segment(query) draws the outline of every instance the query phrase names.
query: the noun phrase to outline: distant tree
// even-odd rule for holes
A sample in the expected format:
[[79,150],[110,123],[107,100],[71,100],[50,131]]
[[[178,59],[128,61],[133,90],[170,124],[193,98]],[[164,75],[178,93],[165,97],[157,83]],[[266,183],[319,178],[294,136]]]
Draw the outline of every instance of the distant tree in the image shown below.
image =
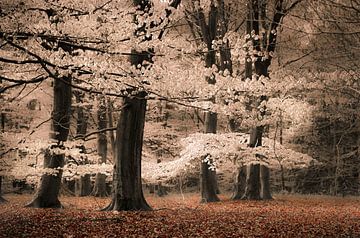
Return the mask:
[[[248,33],[247,37],[251,37],[252,49],[251,55],[253,59],[254,70],[253,71],[253,78],[258,79],[262,77],[269,77],[269,70],[276,48],[280,25],[286,15],[290,11],[298,5],[301,1],[294,1],[287,4],[282,0],[276,0],[273,5],[269,10],[268,1],[252,0],[248,2],[248,11],[250,12],[248,21],[250,21],[250,34]],[[270,170],[264,165],[257,165],[253,164],[248,169],[245,192],[243,199],[271,199],[269,176],[270,176]],[[264,130],[264,125],[260,125],[251,129],[249,145],[251,147],[262,146],[262,138]],[[255,107],[260,109],[258,118],[263,118],[265,114],[266,108],[261,104],[268,99],[266,95],[262,95],[259,99],[256,99]],[[271,10],[272,8],[272,17],[270,16]],[[259,182],[261,179],[261,188]]]
[[5,200],[2,196],[2,178],[4,177],[0,176],[0,204],[6,202],[6,198]]
[[[88,113],[81,103],[83,103],[83,99],[84,95],[81,91],[76,91],[74,92],[76,103],[78,104],[76,110],[77,114],[76,133],[76,137],[78,137],[85,136],[87,132],[88,122],[87,122],[89,117]],[[87,196],[89,195],[91,191],[91,187],[90,174],[84,174],[86,175],[81,175],[80,178],[76,179],[75,182],[75,195],[78,196]],[[80,164],[85,164],[89,163],[89,162],[86,156],[82,156],[78,162]],[[86,154],[86,149],[84,145],[80,146],[81,154]]]
[[[99,159],[98,163],[101,164],[106,163],[107,157],[107,145],[108,147],[106,132],[101,131],[107,128],[106,105],[106,100],[103,96],[99,98],[99,104],[97,113],[98,125],[98,129],[100,132],[98,135],[97,146],[98,154],[100,158]],[[94,187],[92,194],[97,197],[104,197],[107,195],[106,188],[106,176],[105,174],[97,173],[95,178],[95,182]]]

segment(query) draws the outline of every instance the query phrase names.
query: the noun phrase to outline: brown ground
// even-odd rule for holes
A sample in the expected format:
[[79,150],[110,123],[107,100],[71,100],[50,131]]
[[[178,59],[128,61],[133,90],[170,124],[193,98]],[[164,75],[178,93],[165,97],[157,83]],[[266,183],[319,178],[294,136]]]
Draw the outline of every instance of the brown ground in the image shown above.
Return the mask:
[[106,205],[110,200],[91,197],[80,198],[68,197],[62,197],[61,201],[65,208],[60,210],[23,208],[24,204],[32,199],[29,195],[9,195],[5,196],[9,203],[0,205],[0,237],[360,237],[360,198],[339,198],[320,196],[278,196],[272,201],[229,201],[226,196],[221,196],[222,202],[210,204],[199,204],[199,194],[186,194],[184,200],[181,195],[170,195],[164,198],[148,195],[147,200],[154,210],[150,212],[100,212],[96,210]]

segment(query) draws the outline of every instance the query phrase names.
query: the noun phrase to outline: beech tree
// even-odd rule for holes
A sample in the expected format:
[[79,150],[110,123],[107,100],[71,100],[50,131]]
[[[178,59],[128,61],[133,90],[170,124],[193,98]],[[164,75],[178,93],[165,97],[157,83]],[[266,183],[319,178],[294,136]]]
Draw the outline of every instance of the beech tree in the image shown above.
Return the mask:
[[[106,132],[100,132],[98,135],[98,139],[97,143],[98,149],[98,154],[100,157],[98,163],[102,164],[106,163],[107,157],[107,144],[108,146]],[[106,175],[99,173],[97,173],[95,179],[94,189],[92,193],[94,196],[98,197],[102,197],[106,196],[107,192],[106,191]],[[97,112],[98,126],[98,130],[101,131],[107,128],[106,106],[106,102],[104,97],[101,97],[99,101],[99,107]]]
[[[116,156],[114,166],[113,193],[112,202],[103,210],[151,210],[144,197],[142,189],[141,170],[141,159],[147,99],[148,93],[140,88],[131,88],[125,91],[128,96],[124,98],[122,110],[117,124],[116,137]],[[134,0],[133,2],[139,12],[134,18],[139,27],[135,30],[135,35],[137,35],[145,33],[144,41],[148,41],[152,39],[152,35],[146,34],[146,22],[139,24],[139,18],[143,15],[151,14],[152,3],[149,1],[140,1]],[[152,63],[153,49],[149,48],[147,51],[137,52],[136,50],[132,50],[133,55],[130,58],[130,65],[144,67],[148,64]],[[169,5],[176,8],[179,5],[180,1],[174,1]],[[169,17],[171,10],[166,10],[166,17]],[[158,39],[162,38],[162,32],[159,33]],[[150,29],[153,28],[151,24],[156,25],[153,21],[150,25]]]
[[[83,136],[85,136],[87,132],[88,117],[88,113],[85,108],[81,105],[79,104],[83,103],[83,97],[84,97],[83,93],[79,91],[75,91],[74,93],[76,102],[78,104],[76,109],[77,113],[76,133],[76,137]],[[87,196],[89,195],[91,191],[91,187],[90,174],[86,174],[75,180],[75,195],[78,196]],[[89,162],[85,154],[86,154],[86,149],[84,145],[83,145],[81,146],[80,147],[81,153],[85,155],[84,157],[81,157],[79,161],[76,163],[82,164],[86,164]]]
[[[274,55],[277,43],[278,28],[286,14],[299,4],[302,1],[294,1],[287,4],[282,0],[278,0],[274,1],[272,17],[269,16],[270,13],[268,1],[253,0],[248,2],[249,20],[247,27],[250,31],[247,36],[251,38],[252,50],[251,55],[253,59],[254,70],[253,71],[253,76],[256,80],[262,77],[269,77],[269,68]],[[248,169],[245,192],[243,198],[244,199],[261,199],[271,199],[269,178],[270,172],[266,166],[262,165],[250,165]],[[251,129],[249,145],[251,147],[262,146],[262,137],[264,129],[264,125],[260,125]],[[267,100],[267,95],[263,95],[258,99],[256,99],[255,108],[259,108],[260,110],[258,118],[264,117],[266,109],[262,103]],[[261,180],[261,188],[260,185],[260,178]]]
[[64,154],[62,151],[64,146],[63,144],[67,139],[69,132],[71,108],[71,77],[63,77],[61,78],[55,78],[54,83],[54,96],[52,116],[52,128],[51,139],[53,139],[53,143],[50,148],[46,149],[44,157],[44,167],[56,170],[53,174],[46,174],[42,175],[39,188],[32,202],[27,205],[28,207],[47,208],[58,208],[62,207],[58,197],[61,183],[62,169],[61,169],[64,165]]
[[[191,22],[190,26],[194,26],[191,24],[195,24],[198,29],[198,33],[201,37],[202,41],[206,46],[207,52],[204,53],[205,68],[211,68],[216,62],[216,55],[213,49],[213,41],[216,40],[217,32],[217,18],[218,10],[213,1],[211,1],[209,12],[208,21],[207,23],[204,12],[205,11],[201,8],[200,1],[194,1],[192,6],[194,12],[188,13],[193,15],[194,22]],[[203,158],[201,162],[200,182],[201,202],[215,202],[220,200],[216,194],[217,186],[216,177],[216,173],[215,169],[210,169],[212,162],[213,162],[211,158]],[[204,131],[206,133],[216,133],[217,125],[217,113],[209,111],[205,113],[205,118],[204,122],[205,126]],[[215,74],[205,79],[209,84],[216,84]],[[195,34],[195,30],[193,28],[192,31]],[[196,38],[197,34],[193,37]]]

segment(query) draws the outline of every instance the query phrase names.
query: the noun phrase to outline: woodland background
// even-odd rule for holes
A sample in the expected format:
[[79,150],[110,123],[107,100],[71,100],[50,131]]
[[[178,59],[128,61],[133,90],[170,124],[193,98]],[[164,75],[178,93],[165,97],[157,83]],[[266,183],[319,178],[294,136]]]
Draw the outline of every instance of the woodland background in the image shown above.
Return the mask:
[[[3,0],[0,4],[0,78],[1,120],[0,197],[2,202],[9,200],[10,204],[4,205],[5,213],[10,216],[14,207],[20,208],[29,196],[19,198],[11,193],[31,193],[33,198],[27,207],[58,208],[64,206],[58,196],[75,197],[91,196],[112,198],[101,202],[105,210],[118,211],[159,209],[157,202],[147,203],[156,193],[160,198],[172,192],[184,201],[190,192],[188,201],[207,203],[228,200],[271,200],[275,197],[274,203],[263,202],[276,212],[279,205],[278,194],[311,194],[347,197],[360,195],[360,127],[359,114],[360,88],[359,69],[360,47],[360,2],[356,0],[211,0],[181,1],[135,0],[83,1]],[[360,228],[352,223],[359,219],[359,209],[356,205],[350,216],[346,234],[352,236]],[[170,196],[170,200],[158,200],[166,207],[177,206]],[[299,208],[306,204],[290,196],[283,199],[287,202],[300,202]],[[224,210],[233,208],[237,204],[226,201]],[[328,213],[327,201],[323,201],[326,207],[320,217]],[[329,234],[331,228],[324,228],[324,234]],[[320,203],[309,201],[314,207]]]

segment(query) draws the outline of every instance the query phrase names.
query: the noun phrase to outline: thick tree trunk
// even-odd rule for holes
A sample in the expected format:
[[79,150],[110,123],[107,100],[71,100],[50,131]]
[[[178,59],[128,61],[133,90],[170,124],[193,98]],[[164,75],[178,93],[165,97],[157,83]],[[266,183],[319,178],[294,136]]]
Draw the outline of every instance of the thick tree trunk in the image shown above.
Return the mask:
[[[107,196],[106,187],[106,178],[105,174],[97,173],[95,180],[93,195],[97,197],[103,197]],[[98,134],[98,154],[100,157],[99,164],[106,163],[107,155],[107,139],[106,132],[102,132]],[[106,103],[104,98],[101,98],[99,107],[98,112],[98,129],[100,130],[105,129],[107,125],[106,116]]]
[[[75,196],[88,196],[91,192],[91,186],[90,175],[86,174],[75,180]],[[87,130],[87,121],[88,117],[87,114],[84,109],[83,106],[78,106],[77,109],[77,127],[76,132],[77,136],[83,136],[86,134]],[[77,91],[74,94],[76,98],[76,102],[78,103],[82,103],[83,102],[81,92]],[[85,159],[82,161],[80,161],[80,164],[87,164],[89,160]],[[82,153],[85,153],[85,149],[84,147],[80,149],[82,149]]]
[[245,192],[246,180],[246,171],[247,167],[245,166],[241,166],[241,167],[237,169],[237,173],[235,179],[234,192],[232,198],[234,200],[238,200],[242,198]]
[[[60,189],[61,183],[62,170],[61,169],[55,174],[46,174],[42,175],[39,190],[38,190],[34,200],[30,204],[26,205],[27,207],[46,208],[61,208],[62,206],[58,198],[59,193]],[[53,154],[50,149],[47,149],[44,156],[44,168],[52,168],[54,169],[63,167],[64,163],[64,154],[57,155]]]
[[246,185],[244,194],[241,199],[246,200],[260,200],[260,182],[259,178],[260,174],[260,165],[258,164],[253,164],[248,166],[247,165],[247,170]]
[[272,198],[271,192],[270,189],[270,171],[268,167],[264,165],[261,165],[260,167],[260,171],[261,189],[261,198],[265,200],[271,200]]
[[44,156],[44,168],[58,169],[58,172],[54,174],[44,174],[41,178],[38,192],[37,192],[33,201],[27,205],[28,207],[47,208],[62,208],[61,204],[58,198],[61,183],[62,169],[64,162],[64,154],[57,154],[52,152],[52,149],[62,149],[63,147],[62,143],[67,140],[69,129],[71,109],[71,78],[67,77],[63,77],[58,79],[58,78],[54,80],[54,97],[52,117],[52,130],[51,137],[56,143],[51,146],[51,148],[47,149]]
[[7,200],[2,197],[2,176],[0,176],[0,204],[6,202]]
[[[260,198],[260,165],[258,164],[249,164],[247,170],[247,174],[246,181],[245,192],[242,198],[243,199],[255,200],[259,200]],[[263,127],[259,126],[252,129],[250,135],[250,141],[249,145],[250,147],[254,147],[261,146],[262,140],[262,135]]]
[[124,107],[119,118],[116,134],[117,154],[114,167],[113,196],[111,204],[103,210],[151,210],[144,197],[142,189],[141,172],[141,158],[146,108],[146,92],[140,92],[135,95],[124,99]]
[[[200,184],[201,198],[201,202],[213,202],[220,201],[220,200],[217,195],[216,172],[216,170],[212,170],[209,168],[212,161],[207,162],[202,160],[201,165]],[[217,114],[215,113],[210,112],[206,112],[205,117],[205,133],[216,133],[217,125]]]

